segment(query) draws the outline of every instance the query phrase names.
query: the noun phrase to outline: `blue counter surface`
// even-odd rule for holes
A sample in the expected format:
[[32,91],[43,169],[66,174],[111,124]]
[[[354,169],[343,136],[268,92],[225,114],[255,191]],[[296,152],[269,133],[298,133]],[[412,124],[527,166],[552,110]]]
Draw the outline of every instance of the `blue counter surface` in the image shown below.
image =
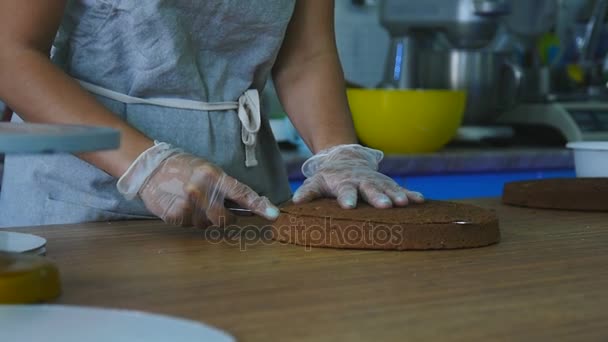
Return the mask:
[[[501,196],[504,184],[512,181],[551,178],[571,178],[575,176],[572,152],[564,148],[506,148],[447,148],[437,153],[404,155],[386,155],[379,167],[381,172],[390,176],[400,184],[410,189],[422,192],[427,198],[446,200]],[[308,156],[292,152],[285,152],[283,156],[292,188],[296,189],[302,184],[303,176],[300,171],[301,165]]]
[[[573,169],[560,169],[556,170],[543,170],[512,172],[492,172],[457,174],[433,175],[421,175],[405,177],[394,176],[393,178],[401,185],[409,189],[418,191],[424,194],[427,199],[448,200],[487,197],[494,197],[501,196],[504,184],[512,181],[553,178],[570,178],[575,177],[575,173]],[[302,180],[292,180],[290,183],[294,191],[302,184]]]

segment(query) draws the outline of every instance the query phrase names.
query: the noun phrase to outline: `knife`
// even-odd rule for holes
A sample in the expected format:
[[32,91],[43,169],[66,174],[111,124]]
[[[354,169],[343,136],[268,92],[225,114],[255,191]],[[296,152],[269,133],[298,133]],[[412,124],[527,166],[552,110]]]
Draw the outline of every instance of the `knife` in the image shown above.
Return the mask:
[[225,200],[224,203],[226,209],[227,209],[236,215],[241,216],[252,216],[255,214],[249,209],[243,208],[241,207],[237,204],[232,201],[228,200]]

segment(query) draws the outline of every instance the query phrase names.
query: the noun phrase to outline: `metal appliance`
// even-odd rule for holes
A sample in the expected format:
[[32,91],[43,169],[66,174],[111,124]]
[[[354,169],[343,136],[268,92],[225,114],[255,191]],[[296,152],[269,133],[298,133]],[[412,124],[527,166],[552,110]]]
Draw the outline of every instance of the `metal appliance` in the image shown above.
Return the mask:
[[381,0],[379,8],[380,23],[387,29],[391,37],[391,46],[386,65],[386,72],[382,87],[405,88],[417,87],[415,75],[412,71],[416,70],[416,54],[420,51],[427,49],[478,49],[487,46],[494,38],[499,25],[497,18],[508,13],[508,2],[504,0],[428,0],[424,1],[410,0]]
[[523,104],[518,106],[512,110],[505,112],[503,116],[498,119],[498,123],[516,126],[540,126],[553,128],[556,131],[568,142],[583,141],[608,141],[608,101],[588,101],[549,101],[545,103],[533,103]]
[[386,69],[383,81],[378,87],[385,88],[412,89],[439,89],[466,90],[468,94],[464,120],[465,125],[490,124],[506,107],[513,104],[512,99],[516,97],[520,73],[516,66],[509,62],[509,56],[502,52],[492,51],[491,44],[494,40],[500,25],[500,19],[509,13],[509,0],[381,0],[379,8],[380,23],[384,26],[391,36],[391,45],[386,63]]

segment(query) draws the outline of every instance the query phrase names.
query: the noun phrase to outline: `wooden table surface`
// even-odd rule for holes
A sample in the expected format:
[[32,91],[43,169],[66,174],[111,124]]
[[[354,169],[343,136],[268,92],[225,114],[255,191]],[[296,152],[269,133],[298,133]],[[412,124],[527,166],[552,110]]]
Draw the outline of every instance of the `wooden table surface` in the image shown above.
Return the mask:
[[494,246],[471,250],[400,252],[312,249],[264,241],[253,242],[252,228],[245,236],[242,249],[235,241],[220,243],[205,240],[202,230],[169,227],[159,222],[119,222],[19,229],[48,238],[47,256],[57,263],[62,274],[64,293],[57,303],[143,310],[202,321],[228,331],[241,341],[301,340],[354,341],[450,340],[461,341],[483,340],[536,341],[545,340],[608,341],[608,213],[585,213],[536,210],[502,206],[497,199],[468,201],[497,211],[501,220],[502,242]]

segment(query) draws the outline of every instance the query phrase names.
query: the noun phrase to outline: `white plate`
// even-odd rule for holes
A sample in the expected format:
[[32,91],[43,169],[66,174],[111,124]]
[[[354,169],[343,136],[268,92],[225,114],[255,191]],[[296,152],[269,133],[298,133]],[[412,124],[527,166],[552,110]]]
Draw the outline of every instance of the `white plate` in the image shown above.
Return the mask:
[[43,249],[46,244],[46,239],[35,235],[22,233],[10,232],[4,231],[0,231],[0,251],[7,252],[19,253],[36,252]]
[[173,341],[187,342],[194,341],[227,342],[234,341],[234,338],[222,331],[197,322],[134,311],[89,308],[73,306],[49,305],[27,305],[23,306],[5,305],[0,305],[0,341],[19,341],[106,342],[133,342],[144,341],[148,342]]

